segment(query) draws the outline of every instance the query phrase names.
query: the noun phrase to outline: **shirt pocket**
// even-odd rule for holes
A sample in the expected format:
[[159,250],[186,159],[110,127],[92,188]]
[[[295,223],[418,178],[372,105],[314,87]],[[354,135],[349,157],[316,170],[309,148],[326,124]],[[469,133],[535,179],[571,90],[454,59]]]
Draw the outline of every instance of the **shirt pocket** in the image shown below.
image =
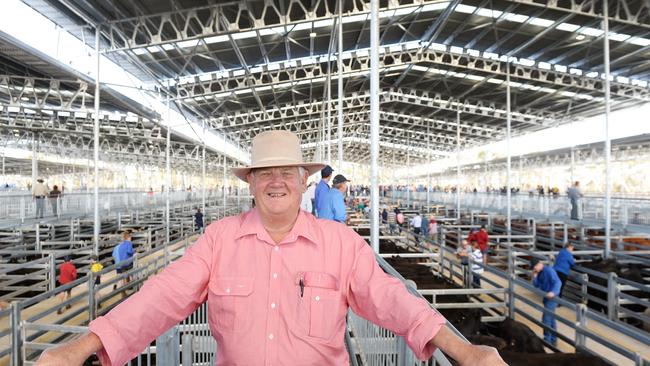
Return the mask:
[[330,274],[322,272],[303,272],[298,274],[297,283],[299,285],[302,278],[304,289],[304,306],[309,307],[309,324],[308,335],[312,337],[328,340],[332,338],[341,320],[339,314],[340,301],[339,282],[337,278]]
[[247,315],[250,309],[251,296],[254,286],[254,279],[251,277],[216,277],[209,283],[209,306],[214,308],[209,311],[216,319],[217,329],[223,330],[239,332],[247,330],[248,327],[246,323],[252,317]]

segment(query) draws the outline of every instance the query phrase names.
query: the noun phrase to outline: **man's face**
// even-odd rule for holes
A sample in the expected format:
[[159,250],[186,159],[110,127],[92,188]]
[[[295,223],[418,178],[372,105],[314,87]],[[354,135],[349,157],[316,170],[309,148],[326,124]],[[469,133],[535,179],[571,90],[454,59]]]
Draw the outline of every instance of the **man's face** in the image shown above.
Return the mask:
[[248,175],[248,182],[258,208],[262,216],[273,216],[296,213],[299,208],[303,192],[305,192],[306,188],[307,172],[300,176],[298,167],[279,167],[277,168],[264,168],[256,169]]
[[535,273],[537,273],[541,272],[544,266],[545,265],[541,262],[538,262],[534,267],[533,269]]

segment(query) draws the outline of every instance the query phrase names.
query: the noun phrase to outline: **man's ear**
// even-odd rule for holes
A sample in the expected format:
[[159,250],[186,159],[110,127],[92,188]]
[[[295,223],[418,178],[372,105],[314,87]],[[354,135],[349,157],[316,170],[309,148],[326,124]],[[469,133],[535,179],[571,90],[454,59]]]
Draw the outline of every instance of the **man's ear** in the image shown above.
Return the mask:
[[254,177],[252,171],[246,175],[247,184],[248,182],[249,186],[249,191],[252,196],[254,196],[254,189],[251,188],[254,186],[253,179],[254,181]]

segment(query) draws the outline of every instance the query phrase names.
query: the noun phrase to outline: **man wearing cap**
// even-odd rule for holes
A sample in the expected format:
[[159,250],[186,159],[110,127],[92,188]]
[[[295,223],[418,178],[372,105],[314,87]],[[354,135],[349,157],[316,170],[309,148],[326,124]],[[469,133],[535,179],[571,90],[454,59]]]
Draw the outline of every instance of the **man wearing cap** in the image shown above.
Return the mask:
[[184,256],[147,281],[141,289],[106,315],[99,317],[89,324],[90,332],[75,340],[44,353],[37,365],[80,365],[88,355],[97,352],[102,365],[122,365],[137,355],[159,335],[188,316],[204,302],[208,302],[210,328],[219,346],[218,365],[348,365],[349,361],[344,341],[348,308],[361,316],[402,336],[419,359],[429,359],[437,347],[464,365],[505,365],[494,348],[465,344],[445,326],[445,319],[424,300],[411,295],[400,281],[388,275],[377,265],[374,252],[360,236],[346,226],[316,218],[299,208],[308,176],[322,169],[322,163],[303,163],[298,136],[288,131],[268,131],[259,134],[252,141],[250,166],[231,169],[237,177],[247,181],[256,201],[256,207],[237,216],[229,217],[210,224],[198,241],[185,252]]
[[347,182],[350,182],[343,175],[339,174],[334,177],[332,184],[333,186],[325,197],[323,206],[319,218],[336,221],[342,223],[346,223],[347,217],[344,196],[347,189]]
[[543,300],[544,308],[542,319],[542,323],[553,330],[544,329],[544,340],[550,344],[555,346],[557,342],[556,331],[556,326],[555,311],[557,304],[555,297],[559,296],[561,287],[561,282],[555,270],[549,266],[545,266],[543,262],[538,258],[533,257],[530,264],[533,274],[533,285],[541,290],[545,293]]
[[321,171],[321,175],[322,179],[318,184],[316,188],[315,195],[315,199],[314,203],[315,205],[314,209],[318,217],[322,216],[321,215],[322,207],[324,207],[325,202],[325,198],[327,194],[330,190],[329,181],[334,170],[327,164]]

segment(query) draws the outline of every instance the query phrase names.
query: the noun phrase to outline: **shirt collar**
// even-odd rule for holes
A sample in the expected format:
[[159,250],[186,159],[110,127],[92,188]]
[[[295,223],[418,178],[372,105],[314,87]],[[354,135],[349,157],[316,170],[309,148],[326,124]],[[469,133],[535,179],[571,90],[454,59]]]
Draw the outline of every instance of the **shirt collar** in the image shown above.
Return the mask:
[[[258,209],[254,208],[242,215],[240,227],[235,234],[235,239],[250,235],[257,235],[258,239],[274,245],[275,243],[270,236],[262,224],[260,215]],[[296,241],[298,236],[301,236],[314,244],[318,244],[317,237],[313,229],[315,225],[315,218],[310,214],[302,210],[300,210],[294,226],[280,244],[290,243]]]

